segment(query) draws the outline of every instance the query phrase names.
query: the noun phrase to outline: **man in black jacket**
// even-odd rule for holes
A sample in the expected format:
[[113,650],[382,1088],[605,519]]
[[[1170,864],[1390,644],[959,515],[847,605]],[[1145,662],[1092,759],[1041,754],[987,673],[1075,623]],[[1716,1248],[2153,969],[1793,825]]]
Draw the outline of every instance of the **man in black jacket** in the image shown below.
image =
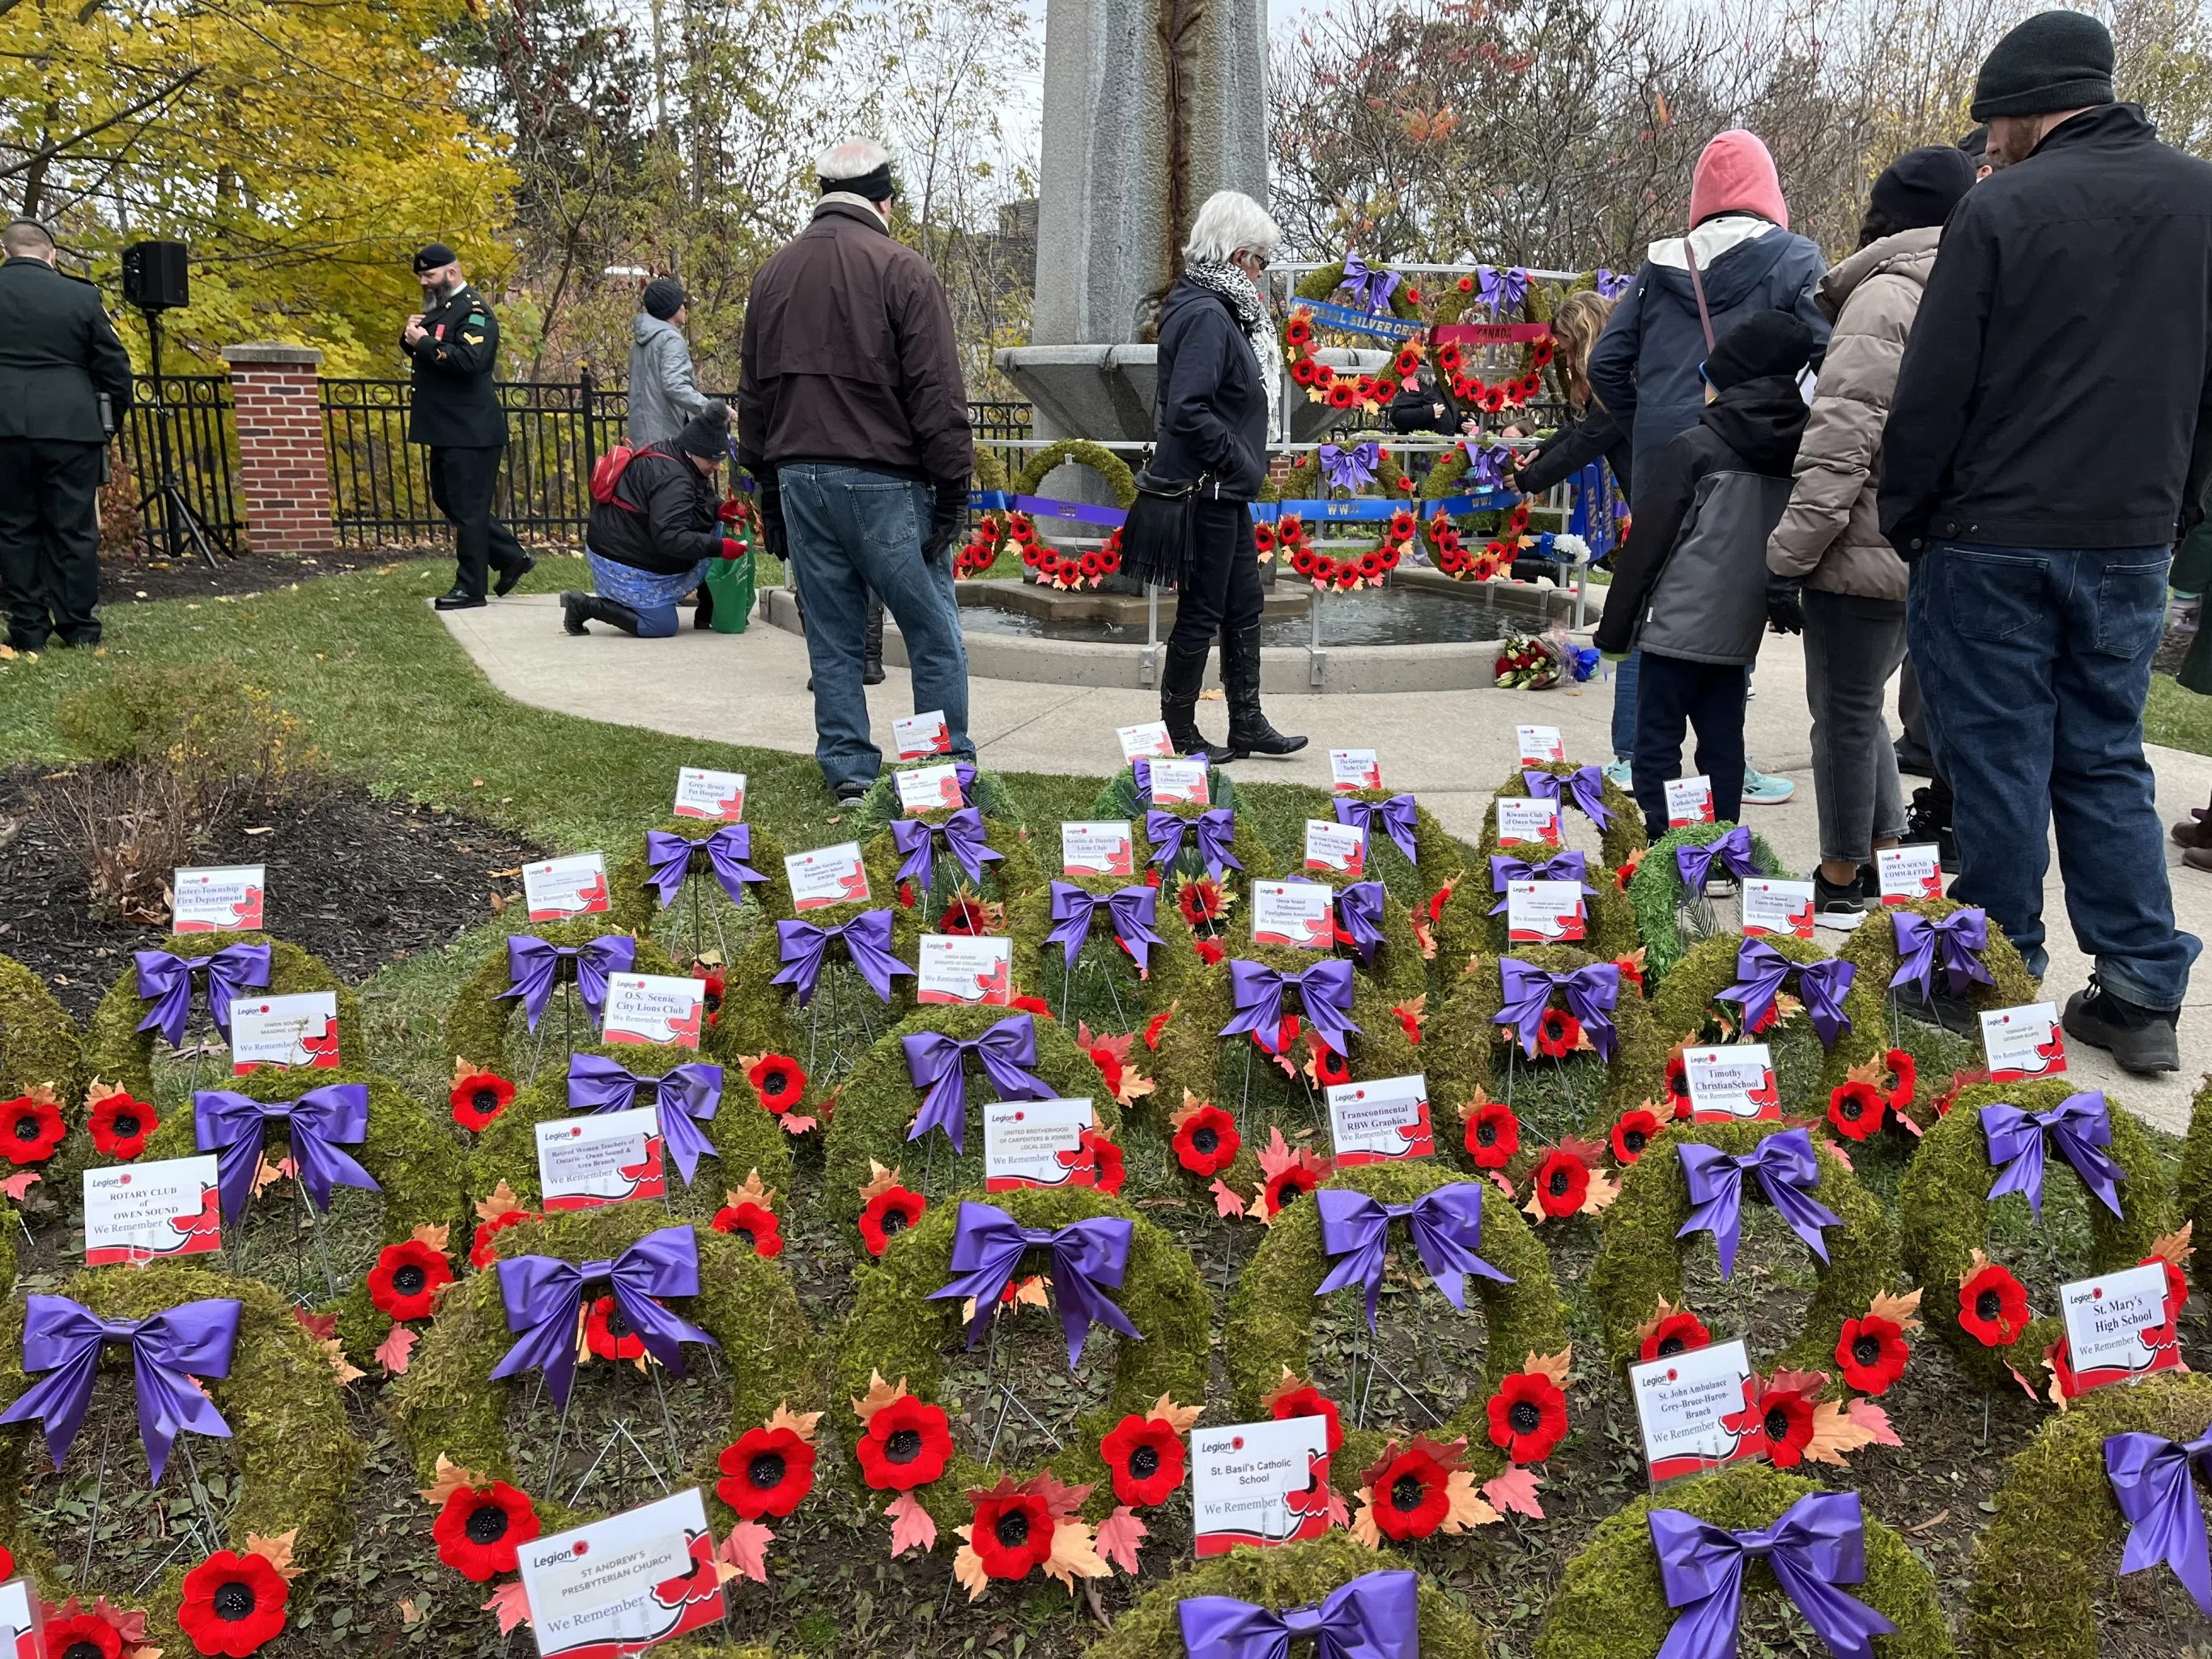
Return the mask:
[[1881,532],[1913,567],[1907,630],[1938,768],[1954,786],[1959,901],[1987,908],[2039,976],[2047,965],[2042,907],[2048,824],[2054,815],[2069,916],[2095,974],[2065,1005],[2065,1030],[2140,1073],[2178,1069],[2177,1018],[2200,941],[2175,927],[2151,772],[2142,751],[2142,714],[2163,619],[2169,548],[2196,518],[2212,459],[2212,167],[2163,146],[2139,106],[2113,101],[2111,36],[2089,15],[2063,10],[2035,15],[2002,39],[1979,70],[1972,114],[1989,123],[1989,153],[2006,164],[1953,210],[1905,356],[1882,447]]
[[132,398],[131,365],[94,287],[57,270],[55,243],[42,224],[17,219],[0,236],[0,591],[5,591],[8,646],[25,653],[43,648],[52,634],[70,647],[99,641],[97,495],[107,432],[101,421],[100,396],[109,399],[111,418],[118,420]]
[[441,611],[482,607],[490,567],[500,572],[495,592],[504,598],[534,565],[507,527],[491,515],[495,488],[508,433],[493,382],[498,351],[498,326],[490,306],[466,282],[453,249],[435,242],[418,252],[413,264],[428,309],[409,318],[399,343],[412,362],[409,441],[428,447],[429,480],[434,502],[456,532],[457,572],[453,589],[433,602]]

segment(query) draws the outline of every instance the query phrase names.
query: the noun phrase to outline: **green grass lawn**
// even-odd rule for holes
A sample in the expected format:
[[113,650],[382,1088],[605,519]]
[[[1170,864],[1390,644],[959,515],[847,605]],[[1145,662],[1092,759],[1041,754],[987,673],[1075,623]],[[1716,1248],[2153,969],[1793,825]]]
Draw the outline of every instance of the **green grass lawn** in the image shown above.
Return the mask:
[[2168,674],[2154,674],[2145,717],[2145,737],[2150,742],[2196,753],[2212,754],[2212,698],[2184,689]]

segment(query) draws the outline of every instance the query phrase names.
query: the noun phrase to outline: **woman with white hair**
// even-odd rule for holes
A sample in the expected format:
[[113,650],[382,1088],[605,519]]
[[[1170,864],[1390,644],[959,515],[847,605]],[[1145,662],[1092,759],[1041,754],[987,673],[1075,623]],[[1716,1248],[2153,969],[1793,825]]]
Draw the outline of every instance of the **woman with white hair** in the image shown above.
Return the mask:
[[[1163,483],[1200,482],[1188,568],[1178,574],[1179,606],[1160,674],[1162,717],[1178,752],[1226,763],[1252,754],[1285,756],[1304,747],[1307,738],[1276,732],[1261,711],[1260,628],[1263,601],[1249,504],[1258,498],[1267,469],[1270,413],[1279,403],[1281,353],[1257,284],[1283,234],[1264,208],[1240,192],[1224,191],[1209,197],[1198,213],[1183,252],[1185,268],[1163,302],[1158,337],[1159,425],[1149,472]],[[1210,746],[1198,730],[1194,714],[1209,650],[1217,633],[1221,641],[1221,679],[1231,716],[1226,745]]]

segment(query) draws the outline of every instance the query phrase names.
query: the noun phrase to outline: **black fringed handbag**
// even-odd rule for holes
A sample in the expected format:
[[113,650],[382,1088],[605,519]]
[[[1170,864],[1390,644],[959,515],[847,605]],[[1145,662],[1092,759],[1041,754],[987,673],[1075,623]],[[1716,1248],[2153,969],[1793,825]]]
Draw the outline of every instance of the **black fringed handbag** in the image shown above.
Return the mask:
[[1140,469],[1133,478],[1137,493],[1122,530],[1121,574],[1141,583],[1166,588],[1178,586],[1189,565],[1194,533],[1195,508],[1207,478],[1167,483]]

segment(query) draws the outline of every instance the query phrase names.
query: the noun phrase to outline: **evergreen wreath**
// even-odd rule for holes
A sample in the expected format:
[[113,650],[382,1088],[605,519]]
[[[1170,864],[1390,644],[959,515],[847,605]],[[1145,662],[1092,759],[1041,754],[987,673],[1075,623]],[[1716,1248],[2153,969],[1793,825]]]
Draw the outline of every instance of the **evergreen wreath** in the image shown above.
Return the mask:
[[[1294,513],[1255,526],[1255,542],[1261,563],[1271,562],[1279,554],[1297,578],[1310,581],[1317,592],[1355,591],[1364,586],[1382,586],[1418,533],[1418,521],[1408,507],[1387,520],[1382,536],[1371,548],[1340,558],[1322,551],[1312,542],[1312,526]],[[1322,484],[1318,452],[1298,461],[1279,482],[1271,477],[1262,487],[1261,499],[1268,501],[1329,499],[1334,491]],[[1401,499],[1410,494],[1413,484],[1387,447],[1377,444],[1376,477],[1385,499]]]
[[[664,911],[657,889],[651,884],[644,836],[618,858],[609,875],[611,909],[604,920],[615,930],[634,933],[641,939],[653,939],[657,925],[665,915],[674,928],[684,931],[692,899],[680,889],[675,903]],[[769,878],[763,884],[747,884],[748,902],[758,904],[761,915],[771,921],[792,916],[788,886],[782,879],[784,848],[762,825],[750,824],[750,866]],[[705,863],[703,852],[694,850],[685,885],[697,888],[700,906],[737,911]],[[670,817],[653,825],[652,830],[697,841],[726,825],[719,820]],[[687,956],[701,954],[696,940]],[[750,925],[757,919],[747,915],[740,919]],[[675,956],[672,936],[669,953]]]
[[[1601,1523],[1568,1566],[1550,1604],[1535,1649],[1536,1659],[1655,1659],[1677,1616],[1667,1602],[1646,1517],[1653,1509],[1677,1509],[1731,1532],[1769,1526],[1800,1498],[1822,1489],[1818,1484],[1753,1463],[1668,1486],[1663,1492],[1633,1499]],[[1870,1516],[1864,1517],[1866,1578],[1847,1592],[1890,1620],[1898,1633],[1875,1638],[1881,1659],[1948,1659],[1955,1653],[1935,1577],[1901,1535]],[[1771,1574],[1747,1575],[1746,1590],[1767,1597],[1777,1593]]]
[[13,958],[0,954],[0,1100],[9,1100],[40,1086],[49,1088],[62,1103],[72,1106],[81,1103],[86,1079],[81,1069],[82,1039],[76,1024],[36,975]]
[[[2108,1436],[2144,1431],[2186,1443],[2201,1437],[2212,1417],[2212,1381],[2202,1374],[2164,1373],[2128,1386],[2103,1388],[2079,1400],[2069,1413],[2046,1421],[2029,1444],[2009,1459],[1993,1497],[1994,1516],[1975,1542],[1967,1626],[1977,1652],[2016,1659],[2097,1659],[2100,1625],[2094,1602],[2112,1589],[2128,1526],[2114,1499],[2103,1453]],[[2148,1571],[2166,1572],[2161,1559]]]
[[[2063,1332],[2063,1321],[2051,1313],[2033,1316],[2020,1279],[1987,1255],[1996,1217],[1989,1190],[1996,1179],[1979,1115],[1981,1107],[2002,1103],[2034,1113],[2055,1109],[2080,1090],[2062,1078],[2024,1083],[1983,1084],[1966,1088],[1921,1139],[1899,1190],[1899,1214],[1906,1270],[1925,1292],[1923,1313],[1968,1380],[1985,1390],[2002,1388],[2009,1372],[2041,1398],[2041,1381]],[[2142,1264],[2155,1254],[2173,1225],[2173,1197],[2160,1157],[2147,1130],[2133,1115],[2107,1097],[2112,1137],[2108,1154],[2125,1176],[2118,1187],[2122,1214],[2116,1216],[2093,1198],[2084,1202],[2091,1246],[2082,1273],[2095,1275]],[[2081,1187],[2072,1165],[2054,1152],[2044,1160],[2044,1197],[2049,1204],[2054,1185]],[[2045,1216],[2034,1236],[2048,1238],[2053,1218]],[[1971,1316],[1983,1335],[1961,1322]]]
[[[1709,846],[1738,826],[1729,823],[1691,824],[1669,830],[1634,860],[1626,885],[1638,929],[1647,951],[1647,966],[1655,989],[1694,942],[1682,933],[1680,908],[1699,896],[1685,892],[1676,854],[1680,846]],[[1789,871],[1763,837],[1754,833],[1751,837],[1753,866],[1770,877],[1787,877]],[[1632,806],[1640,825],[1642,810]]]
[[[1492,1439],[1490,1405],[1523,1370],[1555,1357],[1562,1371],[1570,1344],[1565,1314],[1546,1251],[1507,1194],[1484,1181],[1480,1256],[1512,1280],[1509,1285],[1469,1274],[1464,1287],[1479,1304],[1486,1336],[1485,1366],[1439,1428],[1423,1431],[1424,1439],[1468,1441],[1460,1462],[1479,1487],[1512,1466]],[[1238,1420],[1264,1419],[1285,1377],[1312,1379],[1316,1293],[1332,1265],[1322,1245],[1318,1206],[1310,1200],[1291,1203],[1279,1216],[1239,1277],[1221,1341]],[[1336,1171],[1328,1184],[1366,1194],[1384,1204],[1409,1204],[1431,1191],[1469,1178],[1435,1163],[1360,1165]],[[1330,1470],[1330,1483],[1348,1497],[1399,1434],[1351,1426],[1348,1408]],[[1452,1313],[1408,1248],[1401,1253],[1420,1280],[1419,1297]],[[1391,1244],[1402,1243],[1404,1234],[1393,1231]]]
[[[1178,1607],[1184,1600],[1204,1595],[1227,1595],[1276,1610],[1311,1605],[1366,1572],[1410,1568],[1412,1562],[1395,1554],[1368,1551],[1342,1533],[1331,1533],[1309,1541],[1273,1548],[1246,1548],[1178,1568],[1172,1577],[1115,1617],[1111,1630],[1086,1649],[1086,1659],[1185,1659]],[[1488,1634],[1443,1589],[1423,1575],[1417,1583],[1418,1650],[1423,1659],[1487,1659],[1493,1650]]]
[[[1139,788],[1133,765],[1127,765],[1107,779],[1090,808],[1090,817],[1097,820],[1131,819],[1141,831],[1143,814],[1152,805],[1149,793]],[[1234,778],[1224,767],[1211,764],[1207,771],[1210,806],[1237,810]],[[1188,813],[1208,809],[1173,805],[1163,809]]]
[[[1121,529],[1115,526],[1102,547],[1077,554],[1065,553],[1043,538],[1029,513],[1018,509],[986,509],[955,557],[956,575],[981,574],[994,567],[1007,547],[1018,549],[1024,567],[1037,584],[1064,591],[1096,586],[1121,567]],[[1136,500],[1135,478],[1127,463],[1100,444],[1083,440],[1061,440],[1036,452],[1013,480],[1010,493],[1034,496],[1052,471],[1068,463],[1088,466],[1105,479],[1118,507],[1126,511]],[[1006,484],[982,483],[979,473],[979,489],[1006,489]]]
[[[319,957],[259,932],[214,932],[171,934],[157,947],[183,958],[203,958],[232,945],[268,944],[271,946],[270,984],[253,992],[268,997],[326,990],[336,994],[343,1076],[366,1066],[368,1054],[357,999]],[[94,1010],[87,1031],[82,1073],[147,1101],[156,1097],[151,1063],[157,1033],[137,1029],[152,1005],[138,994],[138,974],[135,963],[125,967]],[[190,1018],[196,1024],[206,1018],[205,989],[197,982],[192,988]]]
[[[128,1270],[95,1269],[76,1274],[58,1292],[107,1321],[142,1319],[191,1300],[234,1297],[241,1305],[228,1374],[199,1379],[232,1432],[228,1455],[235,1469],[238,1494],[228,1522],[226,1553],[271,1554],[283,1562],[270,1587],[323,1571],[337,1556],[354,1530],[354,1492],[367,1454],[349,1422],[332,1354],[276,1290],[257,1280],[231,1278],[183,1261],[161,1261]],[[178,1625],[188,1570],[205,1568],[198,1557],[179,1559],[162,1571],[149,1599],[126,1579],[102,1583],[98,1562],[90,1581],[64,1581],[54,1552],[32,1528],[28,1502],[37,1481],[52,1478],[40,1429],[28,1424],[0,1437],[0,1542],[12,1552],[17,1572],[31,1578],[49,1598],[104,1596],[118,1606],[149,1606],[146,1644],[175,1655],[205,1652]],[[30,1384],[21,1367],[27,1299],[17,1294],[0,1314],[0,1405],[12,1404]],[[268,1607],[252,1609],[269,1638],[282,1626],[280,1593],[273,1622]],[[128,1473],[110,1468],[108,1480],[129,1479]]]
[[[1753,1151],[1761,1140],[1791,1126],[1778,1122],[1736,1124],[1677,1124],[1652,1141],[1621,1179],[1620,1196],[1605,1215],[1598,1254],[1588,1279],[1591,1304],[1601,1320],[1610,1362],[1620,1370],[1639,1358],[1643,1334],[1655,1316],[1684,1310],[1684,1259],[1690,1249],[1713,1249],[1713,1235],[1702,1231],[1677,1237],[1693,1210],[1678,1151],[1685,1144],[1707,1145],[1739,1158]],[[1786,1248],[1802,1253],[1816,1276],[1816,1286],[1799,1337],[1773,1359],[1773,1368],[1809,1370],[1832,1367],[1845,1322],[1869,1315],[1877,1297],[1892,1291],[1897,1271],[1896,1249],[1884,1209],[1830,1146],[1814,1139],[1820,1182],[1810,1195],[1838,1217],[1840,1224],[1821,1230],[1829,1260],[1824,1264],[1792,1234]],[[1761,1203],[1756,1180],[1746,1177],[1742,1200],[1747,1223]]]
[[847,821],[854,825],[854,835],[865,842],[875,832],[907,816],[896,793],[896,774],[949,763],[971,768],[974,781],[963,789],[967,805],[974,806],[988,820],[1000,820],[1025,829],[1031,817],[1019,795],[1008,786],[1002,773],[942,757],[933,757],[922,760],[899,762],[887,760],[866,796]]
[[[608,918],[594,916],[561,921],[531,922],[518,919],[484,955],[453,997],[446,1018],[447,1058],[509,1079],[518,1079],[540,1036],[526,1029],[522,999],[504,997],[512,981],[507,937],[534,936],[558,947],[580,946],[595,939],[629,931],[610,925]],[[633,972],[675,976],[682,970],[651,938],[638,938]],[[549,1048],[556,1048],[564,1018],[562,1000],[578,995],[571,981],[564,989],[557,985],[539,1022],[539,1033],[548,1033]],[[574,1028],[582,1047],[597,1034],[588,1012],[577,996]]]
[[[979,1106],[1000,1097],[981,1063],[963,1059],[968,1114],[962,1154],[956,1159],[944,1137],[933,1129],[918,1143],[906,1139],[926,1096],[914,1083],[901,1039],[910,1033],[937,1032],[960,1041],[972,1041],[1005,1018],[1027,1011],[1008,1007],[938,1006],[927,1006],[884,1034],[844,1080],[824,1144],[823,1174],[825,1207],[839,1224],[856,1223],[866,1204],[861,1194],[881,1170],[903,1168],[909,1181],[919,1185],[921,1168],[933,1158],[937,1173],[932,1182],[938,1195],[984,1191],[984,1141]],[[1108,1141],[1120,1142],[1122,1115],[1114,1091],[1072,1031],[1051,1018],[1031,1015],[1038,1059],[1030,1071],[1063,1098],[1090,1097],[1097,1130]],[[928,1200],[933,1214],[951,1200],[939,1195]]]

